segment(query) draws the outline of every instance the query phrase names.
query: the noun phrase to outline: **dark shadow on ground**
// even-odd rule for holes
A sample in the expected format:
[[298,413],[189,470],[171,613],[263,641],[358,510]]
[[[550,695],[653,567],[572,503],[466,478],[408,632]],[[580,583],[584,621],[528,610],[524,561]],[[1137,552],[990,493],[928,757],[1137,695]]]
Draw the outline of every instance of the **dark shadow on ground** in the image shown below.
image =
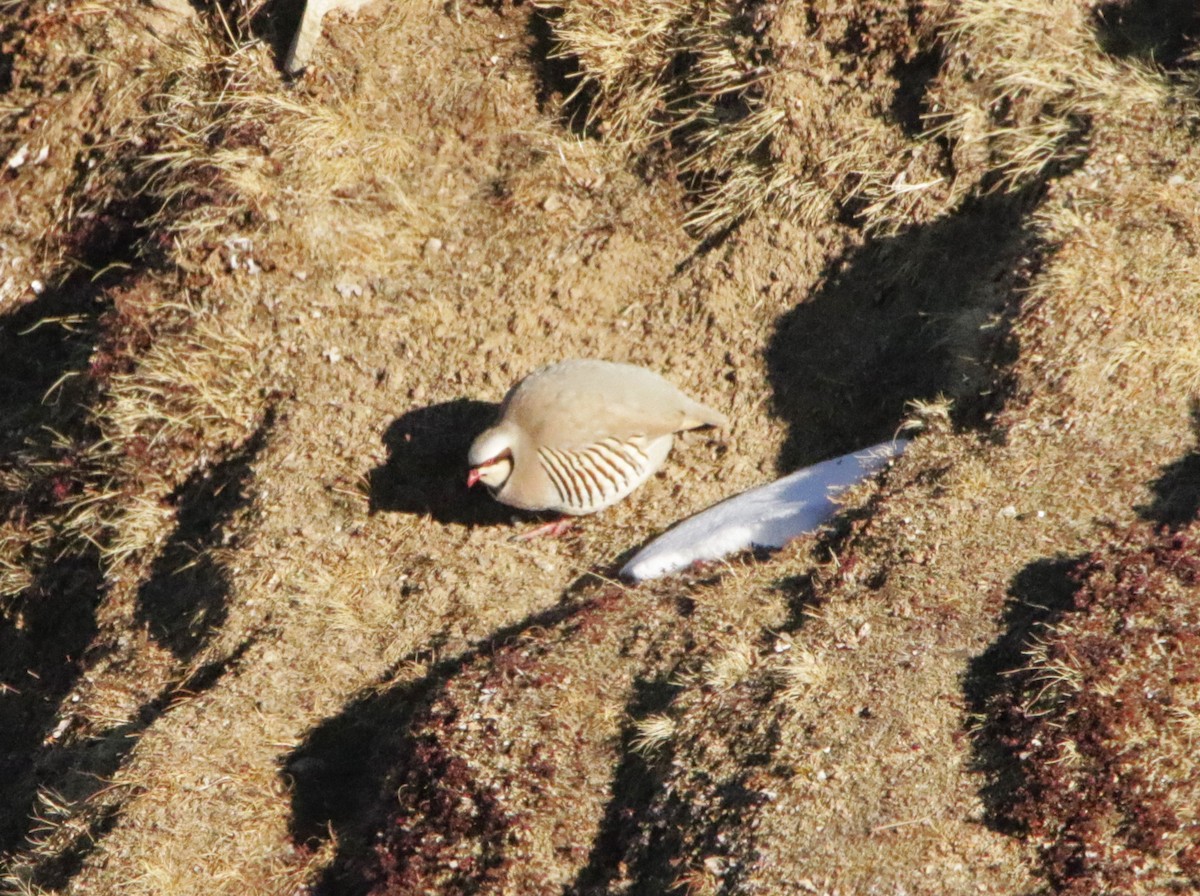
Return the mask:
[[13,87],[13,75],[15,56],[13,49],[14,38],[18,32],[18,24],[14,17],[7,22],[0,23],[0,95],[7,94]]
[[1015,674],[1028,665],[1026,651],[1040,630],[1053,624],[1073,607],[1078,583],[1072,575],[1082,562],[1082,557],[1060,557],[1039,560],[1027,566],[1015,576],[1008,593],[1002,622],[1004,631],[984,652],[970,662],[963,684],[965,700],[970,716],[978,720],[972,730],[973,768],[983,773],[985,782],[981,792],[988,825],[1005,833],[1014,833],[1010,812],[1022,780],[1018,747],[1010,735],[1014,728],[1013,713],[1020,713],[1018,690],[1024,682]]
[[473,439],[494,421],[498,405],[467,399],[456,400],[413,410],[396,419],[386,430],[383,440],[388,452],[388,461],[369,473],[369,512],[393,512],[429,515],[438,522],[477,525],[495,525],[510,520],[515,512],[493,500],[484,487],[466,488],[467,454]]
[[[619,762],[615,771],[609,800],[587,863],[564,893],[574,896],[605,893],[620,876],[638,882],[628,893],[663,893],[669,891],[675,877],[672,861],[678,854],[682,845],[682,831],[663,828],[652,823],[655,804],[662,792],[668,767],[665,756],[649,760],[635,749],[633,729],[627,727],[622,739]],[[661,677],[636,683],[634,693],[626,708],[626,718],[637,719],[665,711],[681,688],[664,673]]]
[[562,8],[539,7],[532,10],[528,18],[527,33],[530,45],[529,59],[537,78],[537,101],[539,110],[544,114],[557,115],[560,124],[578,137],[598,137],[594,125],[589,128],[590,109],[595,98],[595,87],[580,88],[581,69],[577,58],[569,54],[561,55],[554,33],[553,22],[562,15]]
[[[0,318],[0,449],[0,469],[21,462],[42,448],[37,437],[47,429],[74,436],[83,422],[83,407],[91,397],[92,385],[88,382],[89,362],[101,336],[101,316],[112,306],[104,290],[116,282],[94,283],[89,273],[81,271],[62,284]],[[0,513],[15,496],[0,496]]]
[[[613,892],[641,896],[686,891],[687,860],[698,855],[721,866],[722,892],[739,892],[744,876],[754,865],[754,856],[746,855],[750,819],[768,799],[745,782],[769,762],[778,744],[778,725],[771,723],[772,739],[765,752],[740,757],[744,771],[731,781],[708,782],[702,808],[679,796],[672,784],[674,768],[670,754],[660,754],[648,759],[638,752],[628,730],[624,736],[610,797],[587,864],[562,892],[563,896],[600,896]],[[669,671],[660,679],[643,681],[628,705],[628,716],[635,719],[666,710],[680,687],[671,683]],[[728,743],[731,754],[746,753],[736,744],[739,732],[727,729],[717,736]],[[755,708],[769,714],[764,702]],[[728,837],[729,831],[739,831],[739,837]]]
[[0,627],[0,782],[0,857],[18,847],[30,830],[32,808],[38,790],[46,780],[46,771],[40,767],[45,751],[44,744],[55,725],[61,701],[70,691],[84,665],[84,654],[97,632],[96,610],[105,592],[99,555],[94,551],[61,557],[42,571],[33,585],[5,606],[5,615]]
[[1017,193],[989,195],[969,203],[956,214],[865,245],[834,264],[819,289],[780,319],[767,350],[768,370],[774,392],[773,410],[791,426],[778,464],[786,471],[890,439],[903,419],[907,402],[947,396],[955,400],[955,420],[959,426],[984,426],[1006,397],[997,374],[1010,351],[1007,331],[1040,244],[1026,222],[1039,188]]
[[224,622],[229,585],[227,573],[214,558],[211,550],[229,543],[228,526],[235,514],[249,503],[247,488],[253,474],[252,465],[265,444],[274,417],[270,412],[246,444],[227,460],[193,474],[169,499],[176,507],[176,528],[153,563],[149,579],[140,587],[136,602],[136,619],[148,626],[150,636],[180,659],[190,661],[207,642],[210,633]]
[[[112,313],[112,293],[134,277],[129,266],[139,251],[138,208],[104,209],[62,239],[80,261],[80,268],[52,275],[43,293],[0,317],[0,483],[0,521],[13,521],[21,529],[46,534],[48,540],[26,544],[14,560],[30,574],[33,582],[19,594],[0,595],[0,801],[0,856],[19,847],[31,829],[30,813],[37,790],[45,782],[39,764],[45,752],[43,743],[56,723],[60,701],[70,692],[85,663],[84,656],[97,632],[96,611],[106,592],[98,549],[80,538],[66,538],[56,523],[40,526],[39,521],[60,519],[70,505],[94,486],[95,471],[88,452],[98,436],[88,417],[110,354],[106,348],[106,323]],[[92,276],[91,266],[106,268],[103,276]]]
[[[365,893],[387,876],[406,873],[405,867],[384,868],[381,837],[415,836],[410,832],[396,830],[397,790],[405,787],[405,803],[432,802],[431,815],[454,812],[454,806],[441,806],[449,777],[463,778],[464,787],[470,785],[455,758],[429,735],[418,732],[446,684],[479,658],[503,654],[527,633],[557,627],[581,613],[594,610],[601,597],[557,604],[501,629],[471,648],[433,664],[421,679],[381,691],[373,690],[312,730],[296,750],[281,758],[281,772],[292,793],[291,836],[299,848],[313,848],[332,835],[338,843],[337,857],[313,888],[313,896],[352,896]],[[389,843],[389,859],[419,863],[422,857],[403,855],[404,843]],[[462,869],[467,893],[473,874],[487,874],[486,868]],[[425,822],[432,825],[444,819],[432,816]],[[423,660],[420,656],[405,658],[404,662]]]
[[1118,57],[1135,58],[1169,68],[1179,65],[1184,55],[1200,34],[1200,6],[1193,0],[1116,0],[1098,5],[1092,15],[1097,42],[1105,52]]
[[[0,481],[8,486],[0,492],[0,520],[10,520],[34,532],[39,520],[61,513],[64,504],[83,492],[88,482],[84,453],[93,436],[85,415],[95,391],[89,377],[89,359],[99,340],[101,315],[109,305],[101,287],[81,272],[0,319]],[[96,610],[105,593],[98,550],[63,544],[51,534],[47,543],[27,544],[17,559],[34,579],[19,595],[0,596],[0,782],[0,856],[17,848],[30,830],[30,813],[41,778],[36,767],[42,744],[56,722],[60,701],[71,689],[84,664],[84,653],[97,632]]]
[[1150,486],[1154,497],[1150,504],[1135,508],[1144,519],[1174,528],[1178,528],[1192,522],[1200,512],[1200,401],[1192,407],[1192,423],[1197,445],[1190,453],[1162,469],[1162,475]]
[[[270,47],[276,66],[281,72],[287,52],[298,29],[306,4],[305,0],[270,0],[258,9],[249,21],[250,34]],[[237,21],[242,9],[239,4],[225,0],[219,0],[228,20]]]
[[[0,317],[0,483],[0,519],[47,537],[25,546],[17,561],[34,580],[21,594],[0,596],[0,843],[0,856],[17,853],[37,837],[32,817],[39,789],[46,788],[70,802],[97,792],[136,743],[141,723],[132,723],[81,744],[71,743],[69,709],[61,705],[87,667],[110,648],[98,642],[97,610],[107,594],[99,547],[61,524],[73,506],[105,488],[112,471],[102,467],[104,454],[94,450],[100,435],[91,418],[109,376],[127,369],[152,337],[154,322],[135,297],[147,273],[166,269],[169,240],[148,231],[146,223],[157,209],[154,191],[144,190],[145,167],[113,165],[115,182],[96,185],[91,165],[81,160],[63,194],[89,206],[99,194],[117,197],[68,219],[70,228],[46,234],[69,261],[47,277],[44,291]],[[16,856],[35,887],[62,887],[115,819],[115,809],[86,807],[92,814],[78,842],[31,869],[29,855]],[[165,697],[149,714],[165,711],[170,701]]]
[[36,888],[56,891],[65,889],[101,840],[116,824],[124,797],[123,793],[101,800],[97,797],[127,760],[144,732],[182,698],[193,698],[210,689],[234,667],[257,640],[256,634],[241,643],[229,656],[203,664],[183,679],[168,683],[157,696],[142,706],[134,719],[69,746],[44,748],[37,764],[39,779],[52,785],[55,793],[76,807],[87,820],[86,826],[67,844],[48,857],[32,863],[21,877]]
[[908,60],[897,59],[891,73],[896,79],[898,85],[890,109],[891,114],[904,131],[905,135],[911,138],[921,135],[928,127],[926,95],[929,85],[936,76],[941,66],[943,48],[939,40],[932,46],[916,54]]

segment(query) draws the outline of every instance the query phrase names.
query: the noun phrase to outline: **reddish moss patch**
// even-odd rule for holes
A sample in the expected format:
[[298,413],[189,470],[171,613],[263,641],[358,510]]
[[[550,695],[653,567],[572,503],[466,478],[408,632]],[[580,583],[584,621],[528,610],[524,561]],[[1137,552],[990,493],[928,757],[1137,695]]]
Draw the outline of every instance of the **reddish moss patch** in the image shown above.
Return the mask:
[[1039,634],[1029,652],[1030,664],[1018,674],[1019,684],[994,710],[993,721],[1008,728],[1023,780],[1010,807],[1011,818],[1037,841],[1049,879],[1059,893],[1183,891],[1200,885],[1200,765],[1196,761],[1200,729],[1200,541],[1193,530],[1150,536],[1138,527],[1121,544],[1086,558],[1072,573],[1078,585],[1073,608]]
[[476,893],[481,887],[502,881],[508,862],[501,847],[510,825],[495,793],[478,781],[465,760],[447,750],[434,736],[425,736],[416,742],[407,770],[397,791],[403,806],[390,820],[386,833],[377,845],[378,876],[372,883],[370,894],[396,894],[418,892],[435,883],[440,893]]

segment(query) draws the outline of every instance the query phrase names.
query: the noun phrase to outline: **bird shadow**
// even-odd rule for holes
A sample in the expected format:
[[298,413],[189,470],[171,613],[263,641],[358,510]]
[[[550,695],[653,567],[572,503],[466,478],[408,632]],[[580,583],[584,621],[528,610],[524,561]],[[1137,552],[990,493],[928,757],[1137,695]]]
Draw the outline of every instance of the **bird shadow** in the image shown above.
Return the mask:
[[468,489],[465,482],[467,469],[466,458],[472,439],[495,419],[498,404],[461,398],[406,412],[392,422],[384,433],[383,442],[387,450],[387,460],[369,473],[369,513],[390,512],[428,515],[441,524],[496,525],[510,520],[511,511],[494,501],[483,488]]

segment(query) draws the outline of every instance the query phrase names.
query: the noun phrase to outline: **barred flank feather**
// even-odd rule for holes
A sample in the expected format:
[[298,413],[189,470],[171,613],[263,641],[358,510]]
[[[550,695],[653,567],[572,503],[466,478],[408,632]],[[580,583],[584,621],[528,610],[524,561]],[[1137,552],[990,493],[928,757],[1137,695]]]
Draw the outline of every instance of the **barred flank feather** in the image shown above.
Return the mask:
[[539,449],[539,459],[564,506],[577,513],[592,512],[634,488],[652,472],[650,458],[637,438],[624,441],[609,437],[579,450],[560,450],[544,446]]

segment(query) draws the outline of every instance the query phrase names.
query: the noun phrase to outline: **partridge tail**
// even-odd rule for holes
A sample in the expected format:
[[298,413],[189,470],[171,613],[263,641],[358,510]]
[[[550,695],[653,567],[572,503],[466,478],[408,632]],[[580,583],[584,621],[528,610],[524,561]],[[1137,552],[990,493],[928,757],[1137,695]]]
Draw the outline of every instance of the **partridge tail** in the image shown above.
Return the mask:
[[729,430],[729,421],[726,415],[702,403],[689,399],[684,409],[684,416],[679,430],[687,430],[708,426]]

